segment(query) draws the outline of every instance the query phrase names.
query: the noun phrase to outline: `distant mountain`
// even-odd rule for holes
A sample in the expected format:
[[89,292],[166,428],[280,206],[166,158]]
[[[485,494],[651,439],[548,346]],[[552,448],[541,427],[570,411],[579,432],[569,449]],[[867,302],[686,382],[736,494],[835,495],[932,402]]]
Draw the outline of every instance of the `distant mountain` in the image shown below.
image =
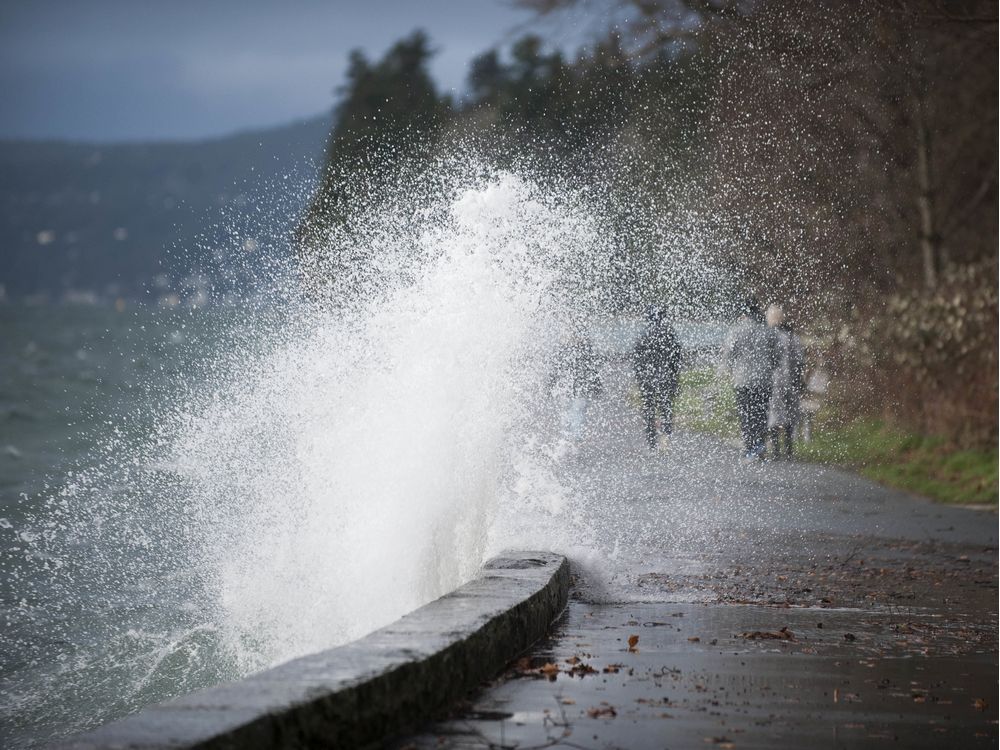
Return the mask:
[[[104,297],[137,297],[178,288],[191,273],[205,274],[224,245],[245,245],[245,251],[279,252],[280,240],[293,225],[305,203],[330,130],[331,118],[323,116],[271,129],[241,133],[205,141],[138,144],[99,144],[0,140],[0,282],[9,298],[37,295],[58,299],[68,294]],[[267,243],[254,234],[267,234]]]

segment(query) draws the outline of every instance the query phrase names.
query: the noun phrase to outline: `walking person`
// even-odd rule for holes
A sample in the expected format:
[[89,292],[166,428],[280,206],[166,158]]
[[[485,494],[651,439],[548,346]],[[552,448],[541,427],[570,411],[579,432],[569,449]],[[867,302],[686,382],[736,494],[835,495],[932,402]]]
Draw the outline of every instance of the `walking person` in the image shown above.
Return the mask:
[[563,431],[566,436],[576,442],[582,440],[588,412],[593,400],[600,397],[603,392],[603,383],[600,373],[600,363],[589,336],[578,331],[557,356],[558,369],[552,383],[562,380],[568,385],[570,399],[563,416]]
[[[633,364],[642,402],[641,412],[645,423],[646,438],[650,448],[665,447],[667,437],[672,434],[673,422],[673,403],[677,393],[681,354],[681,347],[674,327],[669,321],[663,308],[654,305],[647,314],[647,327],[635,345],[633,352]],[[661,433],[658,438],[657,423],[659,417]]]
[[804,351],[801,341],[784,318],[783,309],[777,305],[769,305],[766,315],[767,324],[775,333],[775,341],[778,353],[778,363],[772,377],[772,386],[768,414],[768,429],[771,439],[773,457],[781,457],[783,438],[785,455],[791,457],[793,450],[793,437],[800,418],[800,406],[804,385]]
[[750,299],[744,304],[740,318],[727,338],[724,350],[725,360],[731,370],[745,458],[759,459],[764,457],[768,418],[768,409],[772,387],[773,374],[778,364],[778,354],[775,332],[765,324],[763,311],[756,299]]

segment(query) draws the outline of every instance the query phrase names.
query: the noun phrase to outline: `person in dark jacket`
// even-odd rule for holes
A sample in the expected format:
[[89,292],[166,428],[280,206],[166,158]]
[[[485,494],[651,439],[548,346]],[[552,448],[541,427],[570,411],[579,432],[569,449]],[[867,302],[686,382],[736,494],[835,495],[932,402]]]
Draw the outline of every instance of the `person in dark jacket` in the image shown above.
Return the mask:
[[659,415],[662,434],[660,443],[665,445],[665,438],[672,433],[673,421],[673,403],[677,393],[681,354],[681,348],[674,326],[668,321],[665,311],[659,307],[652,307],[647,314],[647,326],[633,349],[633,360],[636,378],[642,400],[642,415],[645,421],[646,438],[651,448],[658,447],[657,419]]
[[773,374],[778,364],[779,355],[775,331],[765,324],[763,311],[757,301],[751,299],[746,302],[740,319],[734,327],[726,341],[724,354],[732,375],[745,455],[748,459],[763,458],[768,424],[768,407],[771,395]]

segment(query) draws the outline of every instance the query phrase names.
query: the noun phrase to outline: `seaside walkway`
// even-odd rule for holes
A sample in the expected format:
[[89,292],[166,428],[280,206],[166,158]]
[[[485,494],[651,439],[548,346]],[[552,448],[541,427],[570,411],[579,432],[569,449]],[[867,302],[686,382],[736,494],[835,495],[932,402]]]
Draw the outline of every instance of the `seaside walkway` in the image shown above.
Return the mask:
[[[503,674],[455,708],[449,717],[397,742],[395,748],[604,748],[995,747],[997,742],[997,518],[995,512],[944,506],[875,485],[846,472],[797,462],[741,463],[738,448],[707,436],[679,433],[664,454],[644,454],[636,430],[599,429],[577,449],[575,497],[614,553],[598,563],[574,560],[574,585],[569,606],[551,634]],[[628,422],[612,401],[603,419]]]

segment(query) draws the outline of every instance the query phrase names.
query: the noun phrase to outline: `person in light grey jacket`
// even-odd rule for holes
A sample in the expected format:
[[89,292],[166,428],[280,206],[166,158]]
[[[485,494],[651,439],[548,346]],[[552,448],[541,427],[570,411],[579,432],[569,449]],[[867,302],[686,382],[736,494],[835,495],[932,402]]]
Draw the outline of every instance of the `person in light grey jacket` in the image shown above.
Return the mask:
[[765,324],[763,312],[758,302],[752,298],[744,304],[741,317],[727,337],[723,355],[731,371],[745,456],[749,458],[762,458],[765,452],[769,401],[772,388],[773,374],[778,364],[778,351],[775,331]]
[[767,323],[775,333],[778,353],[778,364],[773,374],[768,416],[768,429],[771,439],[773,456],[777,458],[782,454],[781,441],[783,437],[785,455],[792,456],[793,436],[800,417],[800,404],[804,386],[804,350],[800,339],[785,320],[782,308],[777,305],[769,305],[767,312]]

